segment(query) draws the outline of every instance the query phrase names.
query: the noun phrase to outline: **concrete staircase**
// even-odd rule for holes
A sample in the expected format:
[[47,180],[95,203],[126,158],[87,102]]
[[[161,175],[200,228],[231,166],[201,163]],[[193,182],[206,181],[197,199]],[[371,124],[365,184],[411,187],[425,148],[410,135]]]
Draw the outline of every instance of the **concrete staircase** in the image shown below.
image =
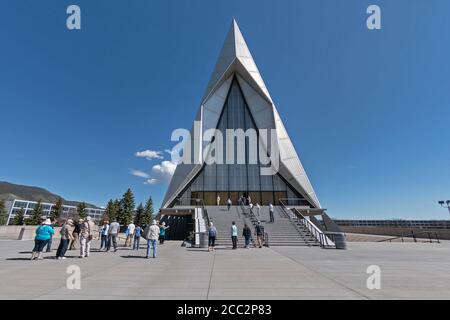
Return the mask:
[[[258,215],[258,210],[255,208],[253,209],[254,217],[259,220],[264,227],[269,236],[269,240],[270,246],[319,246],[319,244],[311,233],[303,225],[292,222],[283,211],[280,206],[274,206],[274,223],[270,223],[269,206],[262,206]],[[246,212],[248,212],[249,208],[245,208]],[[256,223],[253,218],[251,221]]]
[[[244,247],[244,239],[242,236],[242,231],[245,223],[248,224],[254,235],[254,226],[256,223],[256,218],[260,220],[269,236],[269,246],[318,246],[319,244],[310,232],[303,225],[292,222],[284,213],[281,207],[277,206],[274,207],[274,223],[270,223],[269,206],[261,206],[260,214],[258,217],[256,208],[252,209],[255,216],[250,215],[248,206],[243,211],[240,206],[232,206],[229,212],[225,206],[207,206],[207,209],[209,217],[217,228],[218,234],[216,241],[217,245],[231,247],[232,245],[230,231],[232,221],[235,221],[238,228],[238,247]],[[256,243],[256,236],[253,237]]]
[[237,206],[232,206],[229,211],[228,211],[226,206],[206,206],[209,218],[214,224],[217,230],[216,245],[221,246],[232,247],[231,234],[231,229],[232,221],[235,221],[236,225],[238,229],[238,247],[244,247],[245,243],[244,237],[242,237],[242,231],[244,227],[244,224],[248,222],[248,226],[252,229],[252,233],[254,233],[254,229],[250,221],[241,215],[239,211]]

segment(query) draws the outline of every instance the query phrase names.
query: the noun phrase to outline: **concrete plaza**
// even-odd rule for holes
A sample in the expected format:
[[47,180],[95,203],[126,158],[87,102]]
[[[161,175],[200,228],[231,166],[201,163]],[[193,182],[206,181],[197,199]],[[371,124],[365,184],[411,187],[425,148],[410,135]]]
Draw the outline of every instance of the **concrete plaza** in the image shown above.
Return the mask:
[[[202,249],[181,248],[180,242],[167,242],[159,248],[159,257],[155,259],[144,259],[145,252],[144,245],[138,252],[122,247],[115,253],[92,252],[89,258],[81,259],[77,258],[78,251],[68,251],[66,260],[53,260],[54,251],[41,261],[28,261],[33,241],[0,241],[0,299],[292,299],[450,299],[450,242],[437,243],[348,243],[348,250],[337,250],[303,247],[275,247],[259,249],[238,249],[220,248],[211,254]],[[81,270],[81,290],[66,289],[66,280],[69,276],[66,271],[69,265],[78,265]],[[365,284],[369,276],[366,272],[368,265],[378,265],[381,269],[381,289],[369,290]],[[94,241],[94,247],[98,247],[98,243]]]

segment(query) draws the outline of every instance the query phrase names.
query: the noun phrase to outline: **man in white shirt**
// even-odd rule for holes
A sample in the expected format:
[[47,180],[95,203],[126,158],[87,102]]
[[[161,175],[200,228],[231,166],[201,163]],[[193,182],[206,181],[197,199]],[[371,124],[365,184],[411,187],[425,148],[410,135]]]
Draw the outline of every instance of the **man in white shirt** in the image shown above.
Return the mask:
[[132,240],[134,237],[135,228],[136,228],[135,224],[133,222],[129,224],[127,228],[127,232],[128,232],[125,244],[125,247],[130,246],[131,246]]
[[150,258],[150,253],[153,248],[153,258],[157,257],[157,244],[160,232],[160,228],[157,224],[156,220],[153,220],[152,224],[149,228],[149,229],[144,231],[145,235],[145,237],[147,240],[147,252],[146,259]]
[[110,248],[112,244],[114,248],[114,252],[118,251],[117,250],[117,240],[120,230],[120,225],[115,218],[114,220],[113,218],[113,222],[110,224],[108,232],[107,252],[110,251]]
[[237,249],[237,239],[238,231],[237,227],[235,223],[235,221],[232,222],[231,231],[231,237],[232,239],[233,249]]
[[274,208],[272,204],[270,202],[269,207],[270,222],[273,223],[274,223]]

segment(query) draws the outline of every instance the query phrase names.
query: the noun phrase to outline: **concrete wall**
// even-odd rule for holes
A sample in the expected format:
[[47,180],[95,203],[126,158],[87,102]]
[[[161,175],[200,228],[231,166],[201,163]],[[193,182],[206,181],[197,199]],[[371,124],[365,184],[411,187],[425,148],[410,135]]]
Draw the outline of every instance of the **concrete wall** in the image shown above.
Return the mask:
[[[340,226],[343,232],[365,234],[380,235],[391,236],[411,236],[411,231],[414,231],[414,233],[426,232],[430,232],[433,239],[435,239],[435,234],[437,234],[440,239],[450,240],[450,230],[446,229],[431,229],[409,228],[400,228],[378,227],[360,227]],[[423,238],[428,238],[428,235],[425,233],[418,236],[418,237]]]
[[[35,231],[37,227],[38,226],[0,226],[0,239],[23,240],[33,240],[35,236]],[[59,234],[60,227],[55,227],[55,234],[54,238],[60,238],[60,232]]]

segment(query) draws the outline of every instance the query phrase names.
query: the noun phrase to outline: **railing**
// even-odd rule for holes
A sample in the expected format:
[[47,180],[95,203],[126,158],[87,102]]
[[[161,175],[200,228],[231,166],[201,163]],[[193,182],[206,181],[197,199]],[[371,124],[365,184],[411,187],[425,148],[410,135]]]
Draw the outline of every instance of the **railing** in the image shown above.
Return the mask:
[[[414,242],[418,242],[417,240],[417,236],[424,234],[428,235],[426,236],[428,237],[422,238],[419,237],[419,239],[424,239],[428,238],[429,242],[433,244],[436,239],[436,243],[440,243],[439,235],[435,232],[424,231],[419,233],[415,233],[412,230],[410,235],[405,235],[401,234],[400,236],[396,236],[391,238],[379,240],[376,242],[388,242],[386,241],[392,242],[392,240],[402,239],[400,240],[404,243],[404,238],[408,238],[412,237]],[[434,239],[433,239],[432,235],[434,234]]]
[[292,222],[298,222],[308,230],[314,237],[319,243],[322,248],[332,248],[336,246],[334,241],[330,240],[328,236],[314,224],[310,220],[305,218],[302,213],[295,208],[291,208],[287,207],[287,206],[283,200],[293,200],[291,199],[278,199],[284,212],[289,218]]
[[185,205],[188,206],[201,207],[202,209],[202,214],[208,228],[210,225],[210,219],[208,215],[206,207],[204,203],[203,199],[195,198],[182,198],[184,199],[179,199],[177,200],[177,204],[181,206]]

